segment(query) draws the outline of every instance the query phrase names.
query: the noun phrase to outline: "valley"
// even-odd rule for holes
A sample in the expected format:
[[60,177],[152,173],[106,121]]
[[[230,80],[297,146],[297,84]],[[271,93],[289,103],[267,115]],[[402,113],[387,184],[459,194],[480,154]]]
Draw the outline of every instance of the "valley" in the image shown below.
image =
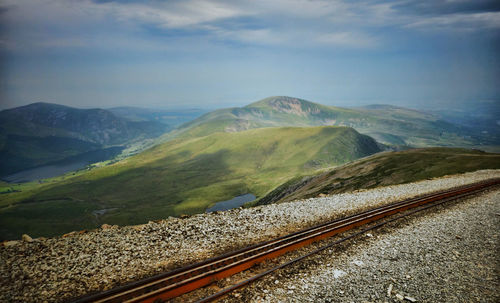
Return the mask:
[[[286,127],[257,129],[234,133],[218,133],[198,138],[176,139],[156,146],[134,156],[110,165],[94,169],[76,176],[55,182],[36,184],[28,189],[0,196],[0,232],[7,238],[17,238],[20,233],[27,232],[33,235],[57,235],[74,230],[94,228],[104,223],[124,225],[135,224],[167,217],[204,212],[212,203],[248,193],[260,196],[296,175],[345,163],[381,151],[379,145],[371,138],[346,127],[310,127],[306,128]],[[92,214],[94,210],[115,208],[96,219]]]
[[[11,120],[5,119],[0,125],[10,139],[36,128],[41,130],[34,139],[23,139],[29,144],[43,147],[47,150],[59,149],[55,154],[65,158],[49,162],[50,154],[35,167],[3,177],[10,182],[30,182],[21,184],[5,183],[0,185],[0,233],[3,239],[14,239],[25,233],[35,236],[56,236],[75,230],[92,229],[104,224],[131,225],[173,216],[190,215],[228,207],[236,207],[246,202],[248,206],[273,203],[379,186],[404,183],[481,169],[500,168],[498,155],[463,149],[437,148],[409,149],[420,146],[475,146],[483,144],[496,144],[495,137],[475,137],[471,128],[441,120],[436,115],[392,106],[376,105],[359,108],[343,108],[323,105],[291,97],[270,97],[244,107],[216,110],[196,118],[202,111],[190,110],[174,112],[158,111],[129,107],[113,108],[108,111],[71,109],[48,104],[38,104],[11,110],[24,124],[19,130],[7,127]],[[35,148],[27,149],[9,139],[5,142],[3,152],[26,159],[44,154]],[[84,157],[96,154],[105,146],[116,151],[101,157]],[[77,132],[90,122],[98,132]],[[60,152],[79,145],[92,148],[69,152]],[[61,144],[50,143],[56,133],[63,140]],[[96,125],[93,121],[95,115],[107,117]],[[240,196],[252,197],[253,202],[238,200]],[[169,132],[168,121],[178,126]],[[132,130],[136,122],[146,128]],[[159,126],[156,130],[147,132],[147,127]],[[67,144],[68,140],[85,143]]]
[[132,121],[118,117],[108,111],[100,109],[80,109],[49,103],[34,103],[29,105],[12,109],[0,111],[0,156],[2,160],[0,164],[0,178],[25,170],[62,161],[70,162],[72,157],[77,157],[87,153],[115,147],[123,146],[146,139],[157,137],[169,129],[167,125],[152,121]]
[[62,160],[46,163],[44,165],[17,172],[3,177],[3,180],[10,183],[21,183],[37,181],[41,182],[45,179],[61,176],[71,172],[75,172],[79,170],[84,169],[92,164],[112,159],[120,154],[124,148],[119,146],[95,150],[68,157]]

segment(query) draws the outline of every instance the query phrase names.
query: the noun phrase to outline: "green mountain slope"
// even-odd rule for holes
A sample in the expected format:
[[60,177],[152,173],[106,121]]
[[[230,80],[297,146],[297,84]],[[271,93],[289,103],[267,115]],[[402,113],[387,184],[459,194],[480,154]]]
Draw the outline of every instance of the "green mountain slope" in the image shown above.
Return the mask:
[[311,172],[317,169],[345,163],[380,151],[377,143],[370,137],[361,135],[352,128],[340,127],[310,127],[306,128],[266,128],[234,133],[216,133],[208,136],[191,139],[178,139],[157,146],[112,165],[92,170],[84,174],[63,181],[38,185],[30,190],[0,195],[0,234],[7,238],[17,238],[21,233],[26,232],[35,235],[54,235],[77,229],[96,227],[103,223],[118,224],[136,224],[173,215],[200,213],[217,201],[226,200],[248,192],[260,197],[275,187],[296,175]]
[[285,126],[318,126],[329,125],[353,127],[359,132],[370,136],[382,143],[393,145],[404,145],[421,147],[430,146],[474,146],[482,144],[493,144],[482,137],[477,139],[468,129],[438,119],[437,116],[408,109],[391,106],[375,106],[359,108],[342,108],[318,104],[296,98],[279,96],[267,98],[244,107],[223,109],[214,111],[184,125],[166,136],[171,137],[192,137],[201,136],[216,132],[235,132],[255,128]]
[[461,173],[483,169],[500,169],[500,154],[494,154],[473,150],[446,148],[425,148],[395,152],[380,153],[309,177],[295,177],[278,187],[266,196],[255,203],[257,205],[283,202],[314,197],[324,194],[342,193],[356,190],[381,186],[406,183],[453,174]]
[[35,103],[26,106],[0,111],[0,159],[0,176],[4,176],[18,171],[58,161],[84,153],[115,145],[122,145],[139,140],[159,136],[167,130],[166,126],[158,122],[142,121],[130,121],[116,116],[108,111],[100,109],[78,109],[60,105],[44,103]]

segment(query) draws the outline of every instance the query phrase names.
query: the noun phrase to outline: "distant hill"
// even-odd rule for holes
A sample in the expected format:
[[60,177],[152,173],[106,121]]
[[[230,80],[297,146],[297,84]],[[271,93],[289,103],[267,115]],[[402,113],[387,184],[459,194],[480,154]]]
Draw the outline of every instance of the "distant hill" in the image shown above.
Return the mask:
[[215,202],[226,200],[249,192],[259,197],[296,175],[311,172],[317,169],[342,164],[380,151],[378,144],[371,138],[346,127],[317,127],[299,128],[287,127],[283,128],[265,128],[232,133],[219,133],[191,139],[177,139],[154,147],[134,156],[111,165],[95,169],[66,180],[38,185],[31,189],[20,188],[21,192],[0,195],[0,234],[16,238],[24,232],[34,235],[53,235],[80,229],[96,227],[104,223],[125,225],[142,223],[172,215],[189,214],[203,212]]
[[80,109],[49,103],[34,103],[29,105],[1,111],[0,116],[0,156],[2,160],[0,164],[0,176],[4,176],[18,171],[58,161],[84,153],[115,145],[121,145],[145,138],[151,138],[161,135],[167,130],[166,126],[158,122],[144,121],[132,121],[118,117],[109,111],[101,109]]
[[485,141],[493,141],[492,144],[496,145],[500,145],[500,102],[497,100],[493,100],[489,101],[480,101],[467,104],[467,106],[463,105],[445,109],[435,109],[431,112],[443,120],[465,127],[474,131],[474,136],[484,138]]
[[117,116],[134,121],[154,121],[162,123],[167,125],[172,128],[176,127],[184,123],[188,122],[197,118],[208,111],[200,109],[185,109],[171,110],[155,109],[135,107],[115,107],[108,110]]
[[286,182],[255,203],[257,205],[283,202],[351,191],[389,185],[406,183],[453,174],[463,173],[483,169],[500,169],[500,154],[485,153],[481,151],[451,148],[425,148],[394,152],[384,152],[326,171],[309,176],[297,176]]
[[216,132],[235,132],[254,128],[288,126],[320,126],[329,125],[353,127],[361,133],[368,135],[385,144],[419,147],[434,146],[475,146],[483,144],[494,144],[486,137],[473,137],[474,133],[465,127],[441,120],[438,116],[405,108],[383,105],[378,105],[359,108],[343,108],[323,105],[296,98],[282,96],[270,97],[241,108],[230,108],[213,111],[181,126],[166,136],[173,137],[193,137],[202,136]]

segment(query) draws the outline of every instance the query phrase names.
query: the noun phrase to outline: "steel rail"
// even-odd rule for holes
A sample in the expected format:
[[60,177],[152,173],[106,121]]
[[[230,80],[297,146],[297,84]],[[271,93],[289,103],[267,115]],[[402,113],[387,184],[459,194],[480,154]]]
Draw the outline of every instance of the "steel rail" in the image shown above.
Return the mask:
[[[101,299],[107,297],[109,300],[113,294],[121,293],[123,295],[130,293],[126,290],[130,290],[138,286],[143,286],[141,287],[157,285],[169,277],[178,276],[178,273],[182,272],[186,273],[190,270],[196,268],[199,272],[202,267],[217,261],[243,252],[247,252],[257,247],[261,247],[264,245],[276,242],[302,234],[313,231],[326,226],[330,226],[340,221],[344,221],[351,218],[358,217],[362,215],[395,206],[404,204],[424,198],[429,198],[439,195],[437,194],[428,194],[426,195],[409,199],[399,202],[371,209],[360,214],[356,214],[346,217],[338,219],[309,228],[275,239],[263,242],[235,251],[213,258],[176,270],[158,275],[142,280],[103,292],[85,297],[75,301],[73,303],[93,302],[97,302]],[[457,189],[440,192],[439,194],[450,192],[452,192]]]
[[369,231],[377,229],[392,222],[411,215],[445,203],[454,200],[472,195],[483,189],[480,189],[475,191],[462,194],[458,196],[453,196],[429,205],[426,205],[385,221],[379,223],[347,236],[305,254],[279,265],[253,276],[243,281],[237,283],[221,290],[209,296],[196,301],[195,303],[205,303],[213,301],[235,290],[243,287],[269,274],[298,262],[309,257],[341,243],[356,237]]
[[249,268],[256,264],[268,259],[273,258],[316,241],[320,240],[408,209],[417,207],[424,204],[485,188],[500,183],[499,179],[487,181],[405,200],[371,209],[361,213],[342,218],[299,231],[276,239],[260,243],[170,272],[162,274],[104,292],[84,297],[72,302],[76,303],[91,302],[107,303],[112,302],[153,302],[158,299],[168,299],[178,296]]

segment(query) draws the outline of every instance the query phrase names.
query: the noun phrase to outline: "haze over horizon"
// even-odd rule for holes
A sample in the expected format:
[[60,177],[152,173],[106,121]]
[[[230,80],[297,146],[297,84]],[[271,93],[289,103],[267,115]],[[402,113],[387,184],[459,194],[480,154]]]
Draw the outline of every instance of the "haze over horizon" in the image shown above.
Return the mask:
[[79,107],[97,107],[130,106],[176,108],[188,107],[215,108],[227,106],[241,106],[269,96],[286,95],[330,105],[351,106],[381,103],[417,108],[430,108],[465,105],[479,101],[500,102],[500,2],[491,0],[427,1],[301,1],[211,1],[195,0],[177,1],[93,0],[0,0],[0,110],[40,101]]

